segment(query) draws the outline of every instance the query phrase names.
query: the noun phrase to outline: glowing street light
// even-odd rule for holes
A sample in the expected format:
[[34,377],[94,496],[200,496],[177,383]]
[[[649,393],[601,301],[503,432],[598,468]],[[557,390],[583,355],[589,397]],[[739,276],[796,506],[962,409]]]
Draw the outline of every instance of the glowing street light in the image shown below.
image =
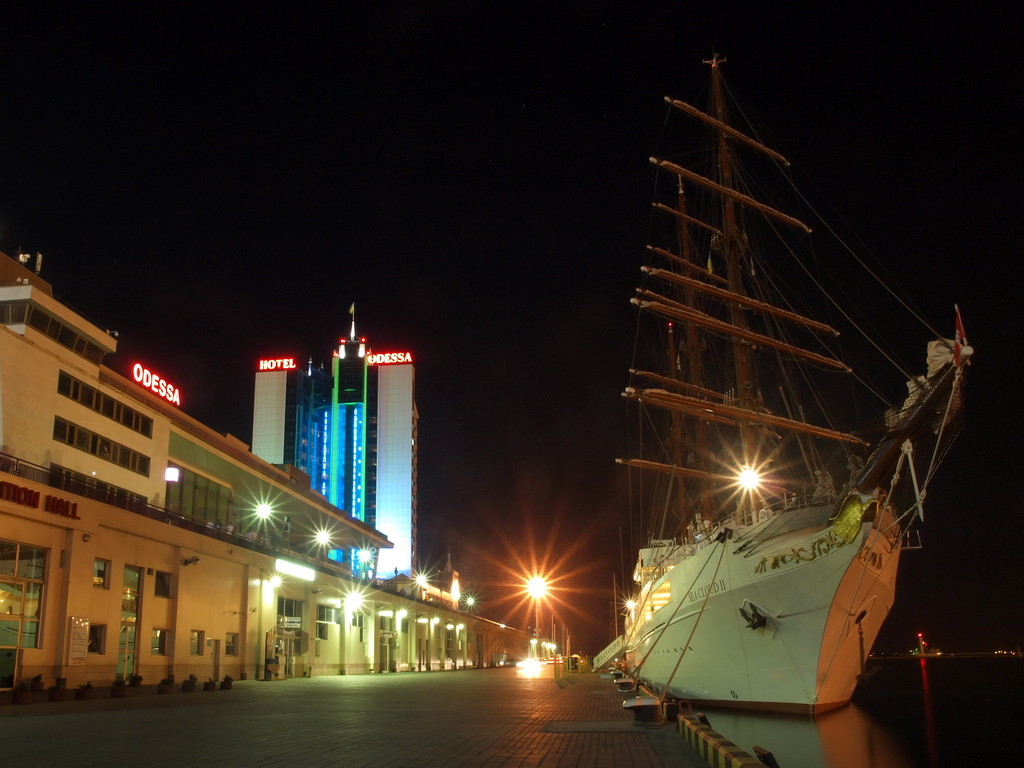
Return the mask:
[[346,612],[351,613],[359,609],[363,603],[363,594],[356,592],[351,592],[345,596],[345,601],[344,601]]
[[546,581],[543,577],[537,576],[533,576],[527,581],[526,588],[527,593],[535,600],[543,598],[547,593],[548,586]]
[[267,502],[262,502],[257,505],[255,512],[260,519],[265,520],[271,516],[272,510],[271,506]]
[[530,596],[534,603],[535,611],[535,622],[534,629],[535,635],[539,634],[540,618],[539,620],[540,602],[547,595],[548,589],[548,585],[546,581],[543,577],[536,575],[528,579],[525,586],[527,594]]

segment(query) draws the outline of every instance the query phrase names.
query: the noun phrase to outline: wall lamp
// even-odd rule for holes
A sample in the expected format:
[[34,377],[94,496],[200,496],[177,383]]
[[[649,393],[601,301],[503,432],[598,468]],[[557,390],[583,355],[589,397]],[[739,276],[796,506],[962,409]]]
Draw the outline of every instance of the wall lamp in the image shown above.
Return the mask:
[[181,562],[182,566],[186,566],[200,562],[200,557],[193,555],[192,557],[184,559]]

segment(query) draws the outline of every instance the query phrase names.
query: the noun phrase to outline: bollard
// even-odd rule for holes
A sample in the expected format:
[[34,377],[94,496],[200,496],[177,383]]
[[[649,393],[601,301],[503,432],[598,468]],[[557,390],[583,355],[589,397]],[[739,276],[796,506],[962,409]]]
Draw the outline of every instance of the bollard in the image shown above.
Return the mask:
[[770,768],[780,768],[780,767],[772,752],[766,750],[756,745],[753,748],[755,755],[759,761]]

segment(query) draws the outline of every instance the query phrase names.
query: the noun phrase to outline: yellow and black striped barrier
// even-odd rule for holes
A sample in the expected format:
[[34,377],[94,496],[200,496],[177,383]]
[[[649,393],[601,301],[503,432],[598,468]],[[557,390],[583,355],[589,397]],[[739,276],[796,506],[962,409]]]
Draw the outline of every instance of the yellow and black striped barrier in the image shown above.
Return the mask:
[[713,768],[764,768],[766,763],[745,751],[706,724],[702,722],[695,716],[678,715],[677,719],[678,729],[689,745]]

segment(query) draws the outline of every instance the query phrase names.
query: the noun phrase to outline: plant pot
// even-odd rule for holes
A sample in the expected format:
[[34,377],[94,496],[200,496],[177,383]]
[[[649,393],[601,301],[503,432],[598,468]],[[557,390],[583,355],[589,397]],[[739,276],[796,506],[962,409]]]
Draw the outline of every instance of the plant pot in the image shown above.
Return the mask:
[[67,701],[71,699],[73,695],[72,691],[68,689],[53,689],[48,691],[48,700],[52,702],[58,702]]
[[193,682],[186,681],[181,684],[181,689],[183,693],[194,692],[196,691],[196,684],[197,683]]
[[111,686],[111,698],[125,698],[127,694],[127,686]]
[[12,704],[28,704],[32,703],[34,699],[32,690],[15,690],[12,694]]
[[232,690],[233,681],[222,681],[220,684],[220,690]]
[[203,692],[210,691],[215,691],[217,687],[217,683],[213,681],[208,681],[203,683]]
[[157,689],[158,694],[169,694],[174,692],[174,684],[164,684],[160,683]]
[[45,690],[45,686],[44,682],[40,680],[41,681],[31,681],[30,683],[31,691],[35,692],[36,691],[41,691]]
[[93,689],[78,689],[74,691],[74,698],[77,700],[91,700],[93,697]]
[[130,679],[128,682],[128,686],[131,687],[137,687],[135,688],[141,687],[141,680]]

